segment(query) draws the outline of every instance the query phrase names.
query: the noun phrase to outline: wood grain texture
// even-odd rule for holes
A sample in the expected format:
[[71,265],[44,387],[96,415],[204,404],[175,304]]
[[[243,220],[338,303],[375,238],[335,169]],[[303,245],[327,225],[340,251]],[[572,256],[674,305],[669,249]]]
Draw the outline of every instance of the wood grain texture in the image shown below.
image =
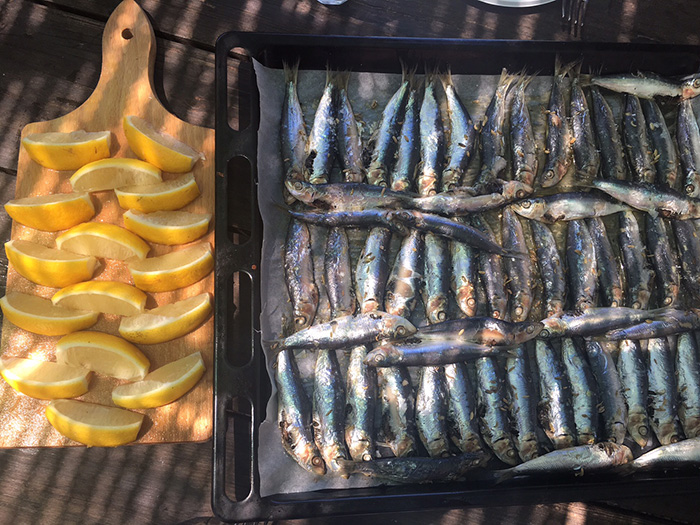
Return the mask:
[[[112,157],[136,157],[129,149],[122,128],[122,118],[126,115],[137,115],[204,154],[206,158],[195,165],[193,173],[203,194],[182,210],[198,213],[214,212],[214,130],[188,124],[168,112],[159,101],[153,89],[153,78],[155,59],[155,37],[149,21],[138,5],[131,0],[125,0],[114,12],[107,23],[102,40],[102,67],[99,81],[92,95],[78,108],[66,115],[49,121],[30,123],[23,128],[22,136],[41,132],[82,130],[91,131],[109,130],[112,134]],[[197,351],[201,352],[207,369],[202,380],[179,401],[156,409],[142,410],[146,416],[137,443],[200,441],[210,438],[212,428],[213,339],[213,315],[205,323],[190,334],[167,343],[140,346],[151,362],[151,370]],[[46,402],[19,395],[4,382],[0,384],[0,447],[77,445],[53,430],[44,415]],[[30,159],[25,150],[20,148],[15,198],[70,192],[70,173],[45,169]],[[21,329],[4,320],[2,334],[2,355],[54,360],[57,337],[40,336]],[[199,282],[177,291],[149,294],[147,309],[167,304],[205,292],[213,293],[213,273]],[[98,211],[93,221],[123,225],[121,210],[112,191],[92,193]],[[49,298],[57,290],[32,283],[21,276],[10,265],[7,276],[7,291],[17,291]],[[120,381],[93,375],[89,391],[81,400],[111,405],[111,391]],[[127,265],[121,261],[101,259],[102,267],[94,278],[98,280],[113,280],[132,283]],[[41,232],[14,222],[11,238],[34,241],[47,246],[55,246],[55,233]],[[118,335],[119,316],[103,314],[93,329]],[[172,247],[151,243],[151,257],[174,251]],[[214,242],[213,225],[203,240]],[[164,174],[164,179],[174,178],[177,174]]]

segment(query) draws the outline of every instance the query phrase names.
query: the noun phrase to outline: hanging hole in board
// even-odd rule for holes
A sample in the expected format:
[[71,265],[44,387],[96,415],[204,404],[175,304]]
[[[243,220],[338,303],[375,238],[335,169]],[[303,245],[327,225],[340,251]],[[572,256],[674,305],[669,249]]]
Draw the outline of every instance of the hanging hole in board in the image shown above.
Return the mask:
[[132,38],[133,38],[133,34],[129,28],[127,28],[122,31],[121,35],[123,39],[128,40]]

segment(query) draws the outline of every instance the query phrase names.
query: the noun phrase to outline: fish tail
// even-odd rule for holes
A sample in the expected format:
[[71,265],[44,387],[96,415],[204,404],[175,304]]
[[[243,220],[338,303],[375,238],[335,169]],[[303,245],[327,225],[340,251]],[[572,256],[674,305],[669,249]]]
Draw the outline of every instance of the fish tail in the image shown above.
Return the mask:
[[295,63],[291,63],[283,62],[284,78],[285,76],[285,83],[291,83],[295,85],[297,84],[298,72],[300,60],[298,57]]
[[355,462],[347,459],[341,458],[336,458],[335,461],[338,468],[338,474],[346,479],[350,477],[355,471]]
[[417,77],[416,74],[418,68],[419,67],[415,65],[411,68],[406,70],[406,79],[409,85],[409,90],[416,90],[420,87],[420,82]]
[[450,67],[448,67],[447,71],[439,76],[442,83],[444,89],[447,90],[448,86],[454,88],[454,84]]
[[335,82],[339,88],[339,89],[347,91],[348,86],[351,74],[350,70],[346,70],[342,71],[338,71],[335,75]]
[[513,478],[514,476],[512,469],[504,469],[493,472],[494,483],[499,484],[503,482]]

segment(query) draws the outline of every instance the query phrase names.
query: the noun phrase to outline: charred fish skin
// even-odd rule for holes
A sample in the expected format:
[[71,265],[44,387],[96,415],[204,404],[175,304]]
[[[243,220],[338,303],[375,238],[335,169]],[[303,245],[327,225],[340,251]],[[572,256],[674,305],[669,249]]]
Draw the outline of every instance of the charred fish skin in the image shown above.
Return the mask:
[[497,482],[512,478],[516,476],[550,476],[554,474],[570,473],[576,476],[605,471],[627,464],[633,460],[633,456],[631,452],[626,446],[608,442],[602,442],[594,444],[578,446],[566,449],[553,451],[515,467],[497,472]]
[[516,322],[522,322],[528,318],[534,299],[534,289],[535,285],[529,253],[522,224],[517,215],[507,207],[502,213],[502,237],[503,247],[511,252],[524,254],[524,258],[517,259],[508,257],[504,258],[505,271],[508,276],[507,287],[510,293],[510,318]]
[[659,441],[663,445],[674,443],[682,439],[678,418],[677,392],[675,383],[674,360],[667,338],[656,338],[648,340],[647,353],[648,393],[648,412],[651,426]]
[[601,413],[604,424],[602,437],[608,441],[621,444],[626,436],[628,415],[626,402],[623,393],[623,388],[609,348],[602,343],[591,339],[585,339],[585,348],[589,363],[596,381],[600,405],[599,412]]
[[[304,164],[306,156],[305,151],[307,140],[307,134],[302,110],[297,93],[297,86],[298,64],[291,65],[284,63],[285,87],[281,123],[280,127],[282,156],[284,167],[285,179],[298,180],[304,180],[306,175]],[[287,204],[291,204],[295,199],[286,197]]]
[[377,389],[377,375],[364,362],[368,349],[365,345],[361,345],[352,348],[346,374],[346,404],[345,441],[351,457],[355,461],[371,461],[375,456],[375,412]]
[[548,224],[559,222],[606,216],[629,209],[627,205],[612,201],[608,198],[594,193],[582,192],[569,192],[525,199],[513,203],[509,206],[520,216]]
[[289,224],[284,253],[285,278],[289,295],[292,305],[295,330],[307,328],[312,324],[318,307],[319,297],[319,292],[314,280],[313,260],[311,250],[311,236],[306,224],[292,219]]
[[599,282],[601,293],[605,306],[616,307],[624,305],[624,288],[620,265],[616,256],[613,251],[612,246],[608,237],[605,225],[600,218],[591,218],[586,221],[593,242],[597,266],[599,274]]
[[640,447],[645,447],[649,441],[650,431],[649,423],[647,414],[648,382],[646,366],[646,358],[638,341],[630,340],[621,340],[619,347],[619,353],[617,363],[617,367],[628,408],[628,433]]
[[314,384],[312,408],[314,435],[317,446],[329,470],[336,472],[340,469],[338,460],[349,458],[345,445],[345,412],[346,398],[342,375],[335,351],[331,350],[319,350],[317,354],[314,376]]
[[382,435],[384,440],[395,456],[400,457],[415,455],[417,444],[415,421],[415,403],[410,376],[406,368],[400,367],[393,368],[377,368],[380,395]]
[[425,242],[423,233],[417,230],[412,230],[403,240],[393,265],[387,286],[384,303],[385,311],[408,318],[413,311],[419,291],[419,287],[423,277],[424,266],[423,262]]
[[519,462],[517,450],[514,445],[507,414],[507,404],[504,384],[499,374],[496,361],[488,357],[484,357],[477,360],[475,364],[477,381],[477,389],[476,387],[480,429],[482,437],[487,445],[495,454],[497,458],[509,465],[515,465]]
[[536,431],[537,411],[537,393],[532,382],[528,362],[528,354],[524,346],[520,346],[515,351],[514,355],[508,357],[506,361],[506,380],[510,402],[509,407],[514,426],[514,439],[520,458],[524,463],[539,456],[539,448]]
[[411,87],[407,99],[404,118],[398,139],[399,143],[395,165],[391,172],[391,189],[395,191],[412,191],[415,182],[417,165],[420,159],[420,127],[418,91]]
[[289,214],[297,220],[307,223],[323,226],[328,228],[345,227],[371,227],[382,226],[389,229],[398,234],[405,235],[408,231],[403,225],[392,220],[393,216],[391,210],[381,209],[367,209],[360,211],[326,211],[322,212],[314,211],[302,211],[288,210]]
[[541,176],[540,183],[543,188],[552,187],[559,183],[567,172],[573,160],[572,137],[570,126],[566,114],[564,79],[572,65],[562,67],[557,58],[548,107],[546,112],[547,118],[546,160]]
[[435,92],[435,81],[430,75],[426,80],[425,90],[420,111],[420,138],[421,160],[418,165],[416,182],[419,195],[432,195],[438,192],[440,184],[440,176],[442,172],[444,151],[444,134],[439,106]]
[[384,302],[384,297],[389,271],[389,264],[388,260],[391,238],[391,232],[388,228],[378,227],[372,229],[366,239],[365,244],[357,263],[355,274],[355,291],[361,313],[367,313],[380,309]]
[[542,281],[545,307],[544,312],[546,318],[563,314],[566,298],[566,280],[563,265],[552,231],[545,225],[532,220],[531,225],[538,264]]
[[571,99],[570,108],[573,152],[575,168],[575,176],[578,181],[589,183],[596,177],[600,166],[600,155],[598,151],[591,115],[586,97],[577,74],[573,79],[571,87]]
[[410,89],[410,81],[404,78],[399,88],[389,101],[383,111],[380,125],[370,142],[373,146],[370,164],[367,173],[367,182],[372,185],[388,186],[388,178],[392,165],[400,131],[400,122],[403,116],[405,103]]
[[633,95],[628,94],[626,97],[625,108],[623,118],[623,138],[627,156],[632,173],[633,180],[638,182],[653,183],[655,180],[655,170],[652,159],[650,144],[647,134],[647,127],[639,98]]
[[478,141],[479,131],[459,96],[452,79],[451,73],[449,72],[441,78],[447,101],[447,108],[450,125],[450,133],[447,148],[447,164],[441,175],[441,191],[448,191],[463,184],[469,185],[474,181],[464,180],[464,175],[474,155],[474,148]]
[[464,363],[460,362],[444,366],[445,388],[447,403],[447,413],[448,435],[455,446],[463,453],[474,453],[483,452],[486,448],[480,436],[477,414],[477,406],[473,386]]
[[645,218],[647,241],[660,293],[659,303],[664,306],[673,307],[678,305],[680,291],[680,276],[677,257],[675,252],[671,246],[667,226],[667,221],[658,217],[649,216]]
[[563,338],[562,343],[561,354],[562,360],[571,391],[572,404],[576,434],[576,445],[594,444],[598,437],[597,423],[598,419],[597,400],[595,380],[586,359],[571,338]]
[[317,475],[324,475],[326,471],[324,462],[315,444],[312,428],[312,413],[311,404],[302,387],[296,362],[292,352],[287,351],[277,354],[275,376],[278,392],[278,423],[281,433],[283,446],[289,455],[296,460],[298,464],[308,471]]
[[539,339],[536,343],[535,353],[540,385],[540,400],[538,406],[538,418],[541,426],[556,449],[568,448],[574,446],[576,439],[575,423],[570,394],[570,389],[561,359],[549,342]]
[[[508,296],[505,285],[506,278],[503,268],[503,261],[501,256],[493,253],[482,252],[478,253],[479,269],[479,274],[486,290],[487,299],[489,306],[489,316],[499,319],[503,319],[507,314],[508,300]],[[475,216],[472,220],[475,227],[483,233],[488,238],[494,240],[494,234],[487,222],[480,217]]]
[[613,113],[607,101],[596,86],[592,86],[590,91],[592,99],[593,111],[593,121],[600,149],[601,171],[603,178],[615,180],[625,180],[627,176],[627,168],[621,139]]
[[632,471],[665,470],[672,469],[695,468],[700,464],[700,438],[697,437],[658,447],[640,456],[631,463]]
[[538,169],[537,146],[535,139],[525,93],[529,84],[534,77],[523,76],[514,87],[510,117],[510,131],[512,150],[514,179],[534,188],[535,179]]
[[638,222],[634,213],[629,211],[619,214],[619,245],[626,276],[627,286],[626,294],[628,306],[637,309],[647,309],[653,287],[654,273],[647,261],[646,249],[642,239]]
[[465,318],[455,319],[423,327],[414,334],[415,338],[424,339],[432,339],[451,338],[493,346],[509,346],[522,344],[536,337],[544,326],[538,322],[512,322],[490,317],[469,317]]
[[571,296],[571,302],[574,311],[583,312],[589,308],[596,306],[598,293],[597,284],[598,271],[595,250],[592,238],[586,225],[581,221],[569,221],[567,235],[567,266]]
[[681,220],[692,219],[700,217],[700,200],[686,197],[671,189],[643,183],[635,183],[623,181],[613,181],[593,180],[594,187],[606,193],[616,199],[627,204],[632,207],[645,212],[653,216],[660,216],[665,218]]
[[672,223],[675,234],[677,248],[680,262],[681,273],[688,289],[692,295],[696,300],[700,298],[700,239],[693,221],[686,221],[674,220]]
[[478,264],[476,250],[469,245],[455,241],[450,241],[450,257],[452,269],[452,274],[450,285],[459,308],[466,316],[470,317],[476,314],[477,303],[476,298],[477,266]]
[[318,105],[307,143],[305,166],[309,173],[309,184],[322,184],[328,182],[331,169],[336,152],[336,124],[337,114],[336,95],[337,87],[334,79],[329,70],[327,74],[326,85]]
[[354,288],[352,284],[352,271],[350,257],[350,249],[347,234],[343,228],[331,228],[328,233],[324,263],[324,269],[326,280],[326,286],[331,307],[331,318],[340,316],[351,315],[355,312],[356,302]]
[[675,143],[666,124],[664,116],[658,104],[652,99],[641,99],[640,101],[646,122],[648,135],[654,155],[657,178],[658,182],[667,186],[675,189],[679,179],[678,175],[678,155]]
[[694,333],[681,333],[677,340],[676,363],[676,375],[679,398],[678,412],[685,437],[690,438],[700,437],[700,358]]
[[677,140],[684,177],[683,186],[683,192],[690,197],[696,197],[700,196],[700,131],[692,105],[688,99],[680,103],[677,124]]
[[502,174],[508,168],[507,157],[506,133],[507,115],[507,95],[516,77],[507,73],[505,69],[501,73],[496,89],[482,121],[479,145],[481,150],[482,165],[477,181],[477,186],[484,185],[495,179],[502,178]]
[[424,340],[413,338],[405,342],[382,343],[367,354],[365,361],[368,365],[376,367],[399,366],[439,366],[474,360],[484,356],[491,356],[507,350],[506,348],[465,341],[458,337],[447,336],[443,338],[437,338],[431,337]]
[[445,457],[450,455],[450,450],[448,437],[446,417],[447,407],[442,366],[427,366],[420,369],[419,383],[416,394],[416,423],[418,434],[430,457]]
[[620,307],[598,307],[589,309],[581,315],[574,312],[566,312],[546,318],[541,321],[543,328],[539,334],[539,338],[578,337],[585,337],[598,336],[609,333],[614,330],[633,326],[639,323],[645,323],[662,315],[663,310],[644,310],[636,308]]
[[429,323],[438,323],[447,320],[448,310],[449,278],[450,274],[448,249],[447,240],[434,234],[425,234],[424,266],[424,284],[421,288],[426,313]]
[[348,182],[362,182],[365,176],[363,162],[363,148],[362,139],[348,93],[348,86],[350,78],[350,72],[337,74],[337,137],[339,157],[342,165],[344,180]]

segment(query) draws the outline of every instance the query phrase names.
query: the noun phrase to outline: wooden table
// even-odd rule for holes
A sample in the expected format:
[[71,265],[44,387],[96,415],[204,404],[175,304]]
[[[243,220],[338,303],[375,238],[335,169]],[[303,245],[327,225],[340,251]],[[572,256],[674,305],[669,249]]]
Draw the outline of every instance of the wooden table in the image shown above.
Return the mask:
[[[155,81],[159,96],[169,110],[191,124],[214,126],[214,47],[217,35],[230,30],[331,34],[471,38],[570,40],[559,21],[560,2],[528,10],[495,8],[473,0],[350,0],[343,6],[325,7],[312,0],[139,0],[152,21],[158,40]],[[211,442],[204,443],[125,447],[114,449],[25,449],[0,451],[0,523],[99,523],[103,524],[146,523],[218,523],[210,508]],[[101,37],[105,21],[120,0],[0,0],[0,201],[13,198],[20,130],[28,122],[56,118],[78,107],[96,87],[100,69]],[[698,522],[700,497],[679,495],[613,502],[536,505],[525,507],[476,508],[365,518],[362,523],[635,523]],[[686,0],[591,0],[583,40],[699,44],[696,6]],[[3,243],[9,238],[10,222],[4,211],[0,211],[0,236]],[[0,258],[0,295],[4,294],[6,259]],[[335,524],[357,520],[333,518]],[[310,523],[324,523],[332,520],[306,520]]]

